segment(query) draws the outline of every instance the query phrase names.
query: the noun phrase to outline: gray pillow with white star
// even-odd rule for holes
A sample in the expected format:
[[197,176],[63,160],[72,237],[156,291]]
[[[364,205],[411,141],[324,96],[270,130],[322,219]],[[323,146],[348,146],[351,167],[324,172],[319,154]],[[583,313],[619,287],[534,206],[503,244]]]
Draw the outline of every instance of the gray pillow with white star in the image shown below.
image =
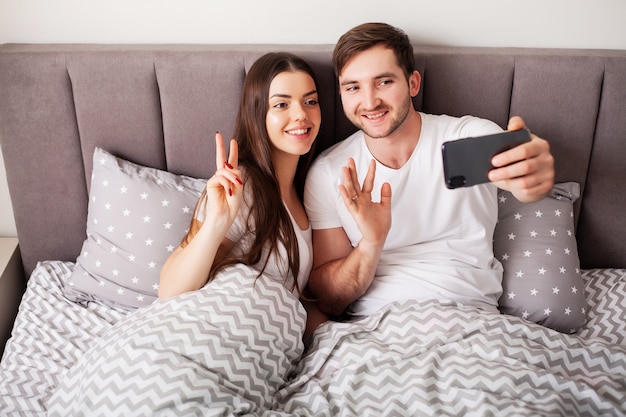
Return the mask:
[[578,183],[570,182],[555,185],[550,194],[536,203],[521,203],[510,193],[502,190],[498,190],[498,204],[499,214],[494,236],[494,254],[504,267],[503,284],[503,293],[499,301],[499,308],[502,313],[518,316],[564,333],[573,333],[583,326],[586,320],[586,303],[574,227],[573,203],[579,196],[580,188]]
[[206,180],[192,178],[138,165],[115,156],[97,147],[94,154],[87,222],[87,236],[76,262],[76,267],[65,289],[65,294],[68,299],[79,302],[92,301],[121,308],[132,309],[152,303],[157,298],[160,270],[166,259],[179,244],[188,229],[195,205],[206,184]]

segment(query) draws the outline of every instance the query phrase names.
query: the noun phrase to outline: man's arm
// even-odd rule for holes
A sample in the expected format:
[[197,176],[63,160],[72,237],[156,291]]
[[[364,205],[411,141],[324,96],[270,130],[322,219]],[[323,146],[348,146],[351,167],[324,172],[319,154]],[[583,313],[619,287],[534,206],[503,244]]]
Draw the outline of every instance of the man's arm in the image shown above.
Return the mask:
[[372,202],[372,192],[376,168],[375,160],[371,160],[362,187],[359,182],[354,161],[350,157],[347,166],[342,167],[343,181],[339,188],[344,204],[354,219],[361,233],[361,239],[354,249],[349,238],[341,227],[313,231],[313,269],[309,281],[309,289],[319,299],[318,304],[322,310],[331,315],[341,315],[345,308],[365,293],[371,284],[391,225],[391,186],[387,183],[382,184],[380,202]]
[[[490,171],[488,177],[497,187],[511,192],[520,202],[534,202],[540,200],[548,194],[554,185],[554,159],[550,151],[549,142],[531,133],[531,141],[494,156],[491,164],[497,168]],[[508,130],[515,130],[526,127],[524,121],[519,117],[514,117],[509,121]]]
[[377,245],[361,241],[354,249],[342,228],[333,228],[313,231],[313,242],[314,264],[308,283],[309,289],[316,298],[319,308],[328,314],[338,316],[342,314],[349,305],[365,293],[373,280],[384,242]]

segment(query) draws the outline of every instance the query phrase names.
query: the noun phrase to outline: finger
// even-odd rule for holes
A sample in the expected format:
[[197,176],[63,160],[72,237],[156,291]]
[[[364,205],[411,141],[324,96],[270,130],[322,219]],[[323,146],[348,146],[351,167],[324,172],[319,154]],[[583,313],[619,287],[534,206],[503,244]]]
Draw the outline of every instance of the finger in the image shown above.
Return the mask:
[[346,189],[352,197],[360,195],[360,186],[359,182],[354,161],[352,158],[348,158],[347,165],[342,167],[343,184]]
[[548,179],[544,181],[536,181],[530,182],[526,179],[511,179],[493,183],[499,188],[512,192],[517,199],[521,202],[529,202],[536,201],[538,197],[542,197],[553,188],[553,180]]
[[492,182],[505,181],[516,179],[529,174],[529,167],[527,163],[519,163],[514,165],[510,165],[506,167],[492,170],[488,173],[488,177]]
[[225,166],[226,158],[225,147],[224,143],[223,138],[220,132],[216,132],[215,138],[216,160],[216,169],[220,169]]
[[385,182],[381,187],[381,199],[380,203],[383,205],[391,205],[392,193],[391,185],[389,183]]
[[[222,134],[218,132],[216,134],[216,176],[221,176],[229,179],[234,184],[239,185],[243,184],[239,177],[240,173],[237,169],[238,165],[238,145],[235,139],[231,139],[230,144],[229,161],[226,163],[226,152]],[[232,189],[229,194],[232,195]],[[228,170],[224,170],[225,167]]]
[[235,139],[231,139],[230,144],[230,148],[228,160],[230,166],[236,169],[238,166],[238,144],[236,140]]
[[367,173],[363,183],[362,191],[366,193],[371,193],[373,189],[375,174],[376,168],[376,164],[374,159],[372,159],[369,164]]
[[518,195],[517,198],[522,202],[531,202],[537,200],[536,196],[543,197],[552,189],[554,185],[553,181],[548,180],[535,185],[526,189],[524,195],[525,198],[520,198]]
[[[532,145],[528,146],[533,140],[538,138],[535,135],[531,134],[531,141],[522,144],[515,147],[511,150],[500,153],[493,158],[491,162],[494,167],[501,167],[532,156],[537,153],[532,152]],[[512,131],[516,131],[527,127],[521,117],[517,116],[514,116],[509,119],[507,130]],[[520,150],[523,150],[524,154],[520,154]]]
[[491,161],[492,165],[497,168],[502,167],[524,160],[538,157],[543,159],[550,155],[549,150],[549,143],[543,139],[540,138],[535,135],[531,135],[531,141],[526,142],[511,149],[500,153],[494,156]]
[[529,188],[541,183],[552,181],[554,176],[554,170],[549,158],[533,157],[535,158],[526,159],[520,162],[490,171],[488,175],[489,179],[498,185],[498,181],[503,183],[505,189],[516,188]]
[[354,180],[354,171],[348,166],[344,166],[342,169],[343,180],[343,184],[341,184],[341,188],[345,189],[349,196],[351,198],[358,195],[357,188],[358,190],[358,180],[355,189]]
[[353,158],[349,158],[348,161],[348,168],[350,175],[350,180],[353,190],[354,188],[355,193],[354,195],[358,196],[360,193],[360,184],[358,178],[358,176],[355,163]]
[[223,168],[216,171],[214,175],[210,180],[214,184],[218,183],[222,185],[225,189],[231,189],[231,193],[237,190],[242,187],[243,183],[239,177],[240,171],[235,169],[233,170],[227,168]]
[[527,159],[537,156],[541,151],[532,140],[531,142],[526,142],[506,151],[499,153],[492,158],[491,162],[493,166],[497,168],[502,167]]
[[213,188],[217,189],[222,188],[226,190],[231,187],[234,183],[233,179],[229,177],[229,173],[222,170],[220,170],[208,180],[207,184],[207,188]]
[[353,202],[354,202],[352,193],[342,184],[339,184],[338,188],[339,188],[340,193],[345,206],[349,209],[351,208]]
[[[513,149],[508,151],[501,153],[493,157],[491,161],[492,166],[498,170],[501,168],[509,166],[521,160],[525,159],[517,150]],[[496,178],[500,179],[500,176],[496,176]]]
[[513,149],[499,155],[492,162],[495,168],[488,172],[488,177],[490,181],[497,181],[517,178],[530,175],[536,173],[541,167],[540,162],[536,155],[531,156],[528,151],[527,151]]
[[359,200],[358,196],[355,197],[353,192],[349,191],[342,183],[338,186],[341,194],[344,205],[348,211],[352,216],[356,216],[359,211]]
[[228,179],[233,185],[238,186],[242,186],[243,184],[242,180],[240,178],[240,171],[237,169],[231,169],[227,167],[225,167],[225,168],[216,173],[216,174]]
[[508,131],[518,130],[526,127],[525,123],[521,117],[517,116],[514,116],[510,118],[507,128]]

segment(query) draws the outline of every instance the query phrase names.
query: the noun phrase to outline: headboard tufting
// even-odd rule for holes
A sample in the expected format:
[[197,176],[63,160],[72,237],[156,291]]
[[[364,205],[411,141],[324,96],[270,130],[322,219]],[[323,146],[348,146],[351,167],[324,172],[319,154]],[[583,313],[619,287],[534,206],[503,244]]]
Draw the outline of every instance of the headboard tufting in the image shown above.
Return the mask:
[[[212,138],[216,129],[230,136],[246,70],[260,54],[272,50],[287,50],[301,55],[311,63],[318,77],[324,123],[316,146],[318,152],[355,130],[342,113],[331,63],[332,45],[36,45],[6,44],[0,46],[0,138],[25,270],[28,275],[40,259],[76,260],[84,239],[92,152],[96,146],[140,164],[198,177],[209,177],[214,169]],[[431,113],[468,114],[489,118],[504,127],[510,115],[522,115],[533,132],[549,140],[556,159],[557,182],[574,181],[581,183],[582,196],[576,204],[577,235],[582,268],[626,267],[626,74],[626,51],[498,48],[416,47],[417,68],[423,75],[422,90],[415,101],[418,109]]]

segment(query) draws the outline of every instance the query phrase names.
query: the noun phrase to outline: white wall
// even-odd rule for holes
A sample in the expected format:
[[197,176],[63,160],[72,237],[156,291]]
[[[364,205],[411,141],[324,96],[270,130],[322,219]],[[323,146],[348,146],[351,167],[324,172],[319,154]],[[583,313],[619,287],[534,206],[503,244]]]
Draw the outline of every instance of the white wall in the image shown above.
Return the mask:
[[[626,0],[526,0],[522,1],[500,0],[342,0],[41,0],[0,0],[0,43],[333,43],[346,29],[366,21],[384,21],[401,27],[418,43],[444,45],[473,46],[499,46],[626,49]],[[17,236],[6,183],[4,163],[0,158],[0,236]]]

